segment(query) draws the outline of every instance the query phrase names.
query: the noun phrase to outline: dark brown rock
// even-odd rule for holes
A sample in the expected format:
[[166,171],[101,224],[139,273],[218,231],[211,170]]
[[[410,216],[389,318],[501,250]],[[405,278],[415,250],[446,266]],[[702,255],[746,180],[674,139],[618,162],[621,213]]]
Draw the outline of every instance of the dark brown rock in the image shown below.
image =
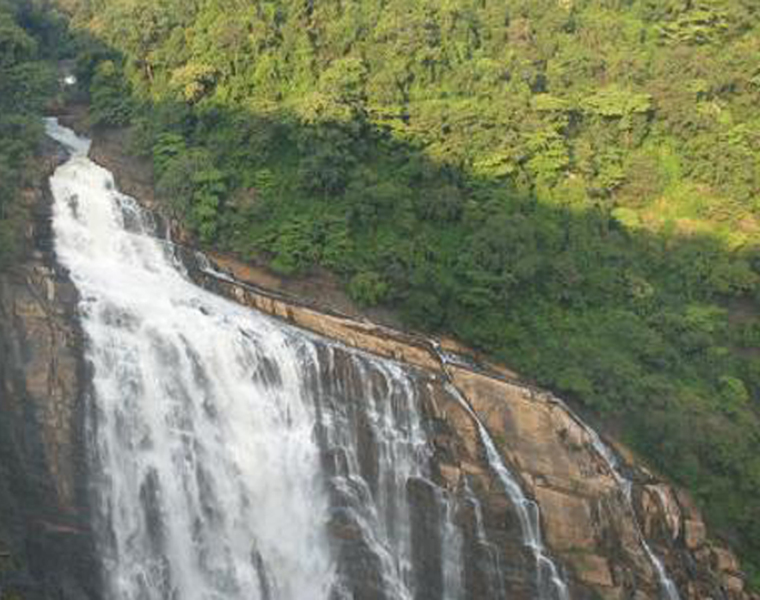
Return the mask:
[[45,144],[46,154],[41,158],[38,185],[24,193],[23,200],[30,216],[23,258],[0,275],[0,543],[7,565],[0,569],[0,593],[16,593],[25,599],[42,598],[81,599],[99,597],[100,583],[90,530],[83,426],[86,371],[82,355],[82,338],[76,315],[77,294],[67,275],[54,261],[51,226],[51,199],[47,186],[47,177],[63,155],[57,147]]

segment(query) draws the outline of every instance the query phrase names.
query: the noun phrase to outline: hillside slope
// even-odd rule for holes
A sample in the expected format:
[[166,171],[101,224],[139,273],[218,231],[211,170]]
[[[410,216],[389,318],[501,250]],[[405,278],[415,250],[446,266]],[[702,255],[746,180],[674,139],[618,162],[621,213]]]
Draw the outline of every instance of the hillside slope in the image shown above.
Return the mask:
[[760,564],[760,422],[760,323],[754,305],[758,290],[758,204],[760,184],[760,132],[759,7],[752,0],[584,1],[529,0],[357,1],[61,0],[79,39],[79,77],[89,90],[97,124],[132,124],[134,152],[152,157],[159,191],[169,209],[182,218],[201,242],[294,274],[321,266],[338,274],[357,301],[394,307],[412,327],[449,332],[597,413],[652,463],[692,490],[712,522],[736,545],[754,572]]

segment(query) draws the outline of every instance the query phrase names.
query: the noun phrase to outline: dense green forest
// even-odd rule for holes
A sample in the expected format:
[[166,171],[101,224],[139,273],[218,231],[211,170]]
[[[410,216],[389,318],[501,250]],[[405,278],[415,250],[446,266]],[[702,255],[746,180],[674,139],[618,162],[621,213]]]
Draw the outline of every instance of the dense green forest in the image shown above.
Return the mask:
[[44,54],[45,44],[40,34],[50,29],[44,13],[24,0],[0,0],[0,141],[0,241],[0,269],[12,263],[20,248],[20,238],[27,216],[26,207],[19,200],[20,189],[34,178],[35,166],[33,159],[43,132],[41,117],[45,103],[55,91],[55,68]]
[[287,275],[320,267],[338,273],[357,302],[392,307],[414,328],[449,333],[560,393],[604,420],[649,461],[692,490],[713,523],[741,552],[756,585],[760,583],[760,218],[760,3],[749,0],[60,0],[79,34],[78,75],[90,91],[95,124],[131,125],[133,152],[152,157],[160,193],[170,211],[183,218],[202,243],[260,261]]

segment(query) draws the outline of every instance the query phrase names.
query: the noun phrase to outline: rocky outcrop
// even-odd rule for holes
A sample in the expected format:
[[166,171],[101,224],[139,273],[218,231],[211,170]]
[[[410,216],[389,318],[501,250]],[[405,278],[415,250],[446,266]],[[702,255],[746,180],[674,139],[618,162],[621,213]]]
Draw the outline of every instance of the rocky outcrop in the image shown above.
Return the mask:
[[637,511],[641,517],[644,532],[648,539],[653,540],[667,560],[669,567],[675,572],[687,598],[705,598],[718,597],[716,590],[723,591],[724,597],[738,599],[751,598],[755,600],[759,597],[746,591],[745,578],[737,558],[729,549],[708,536],[708,531],[701,513],[694,502],[685,491],[674,488],[656,480],[644,470],[640,470],[644,481],[637,494]]
[[603,597],[625,597],[632,589],[646,590],[651,597],[656,597],[656,585],[651,567],[638,542],[637,534],[616,481],[604,463],[596,454],[585,431],[560,405],[547,402],[526,387],[502,381],[458,367],[451,367],[452,382],[460,389],[496,440],[507,461],[520,475],[526,490],[541,506],[547,542],[562,563],[569,566],[581,581],[602,591]]
[[30,216],[25,236],[24,258],[11,269],[0,273],[0,598],[95,598],[99,587],[93,561],[84,476],[82,402],[85,377],[80,335],[75,318],[76,293],[73,285],[54,262],[50,224],[51,199],[46,188],[47,176],[61,157],[53,146],[49,146],[40,164],[39,185],[24,192],[23,203]]

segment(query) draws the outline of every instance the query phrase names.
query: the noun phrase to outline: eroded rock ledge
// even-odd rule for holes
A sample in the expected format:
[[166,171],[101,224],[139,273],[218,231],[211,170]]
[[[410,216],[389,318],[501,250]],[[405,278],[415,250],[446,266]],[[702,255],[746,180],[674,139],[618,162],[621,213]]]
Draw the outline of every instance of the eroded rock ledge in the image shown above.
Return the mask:
[[[688,495],[661,481],[638,465],[628,464],[636,483],[633,495],[636,515],[632,515],[616,479],[594,447],[586,429],[566,407],[550,394],[532,388],[508,370],[490,365],[468,366],[468,358],[445,368],[430,340],[360,319],[356,311],[337,301],[340,312],[281,292],[289,287],[272,274],[226,256],[214,255],[214,265],[204,264],[190,247],[182,252],[190,274],[201,285],[242,304],[357,349],[412,365],[442,381],[448,379],[467,399],[497,443],[504,459],[541,508],[545,539],[555,557],[568,569],[575,598],[659,598],[656,573],[639,540],[639,526],[657,555],[663,559],[683,598],[708,599],[756,600],[760,597],[746,591],[738,560],[727,548],[709,539],[703,519]],[[451,430],[457,443],[440,454],[438,469],[444,484],[456,489],[465,474],[478,482],[479,497],[486,498],[484,519],[502,530],[515,518],[488,469],[472,417],[441,394],[433,394],[432,409]],[[117,131],[94,135],[92,158],[114,173],[118,186],[156,210],[149,170],[123,153],[124,144]],[[174,224],[174,238],[186,243],[190,239]],[[444,349],[454,353],[464,350],[449,343]]]

